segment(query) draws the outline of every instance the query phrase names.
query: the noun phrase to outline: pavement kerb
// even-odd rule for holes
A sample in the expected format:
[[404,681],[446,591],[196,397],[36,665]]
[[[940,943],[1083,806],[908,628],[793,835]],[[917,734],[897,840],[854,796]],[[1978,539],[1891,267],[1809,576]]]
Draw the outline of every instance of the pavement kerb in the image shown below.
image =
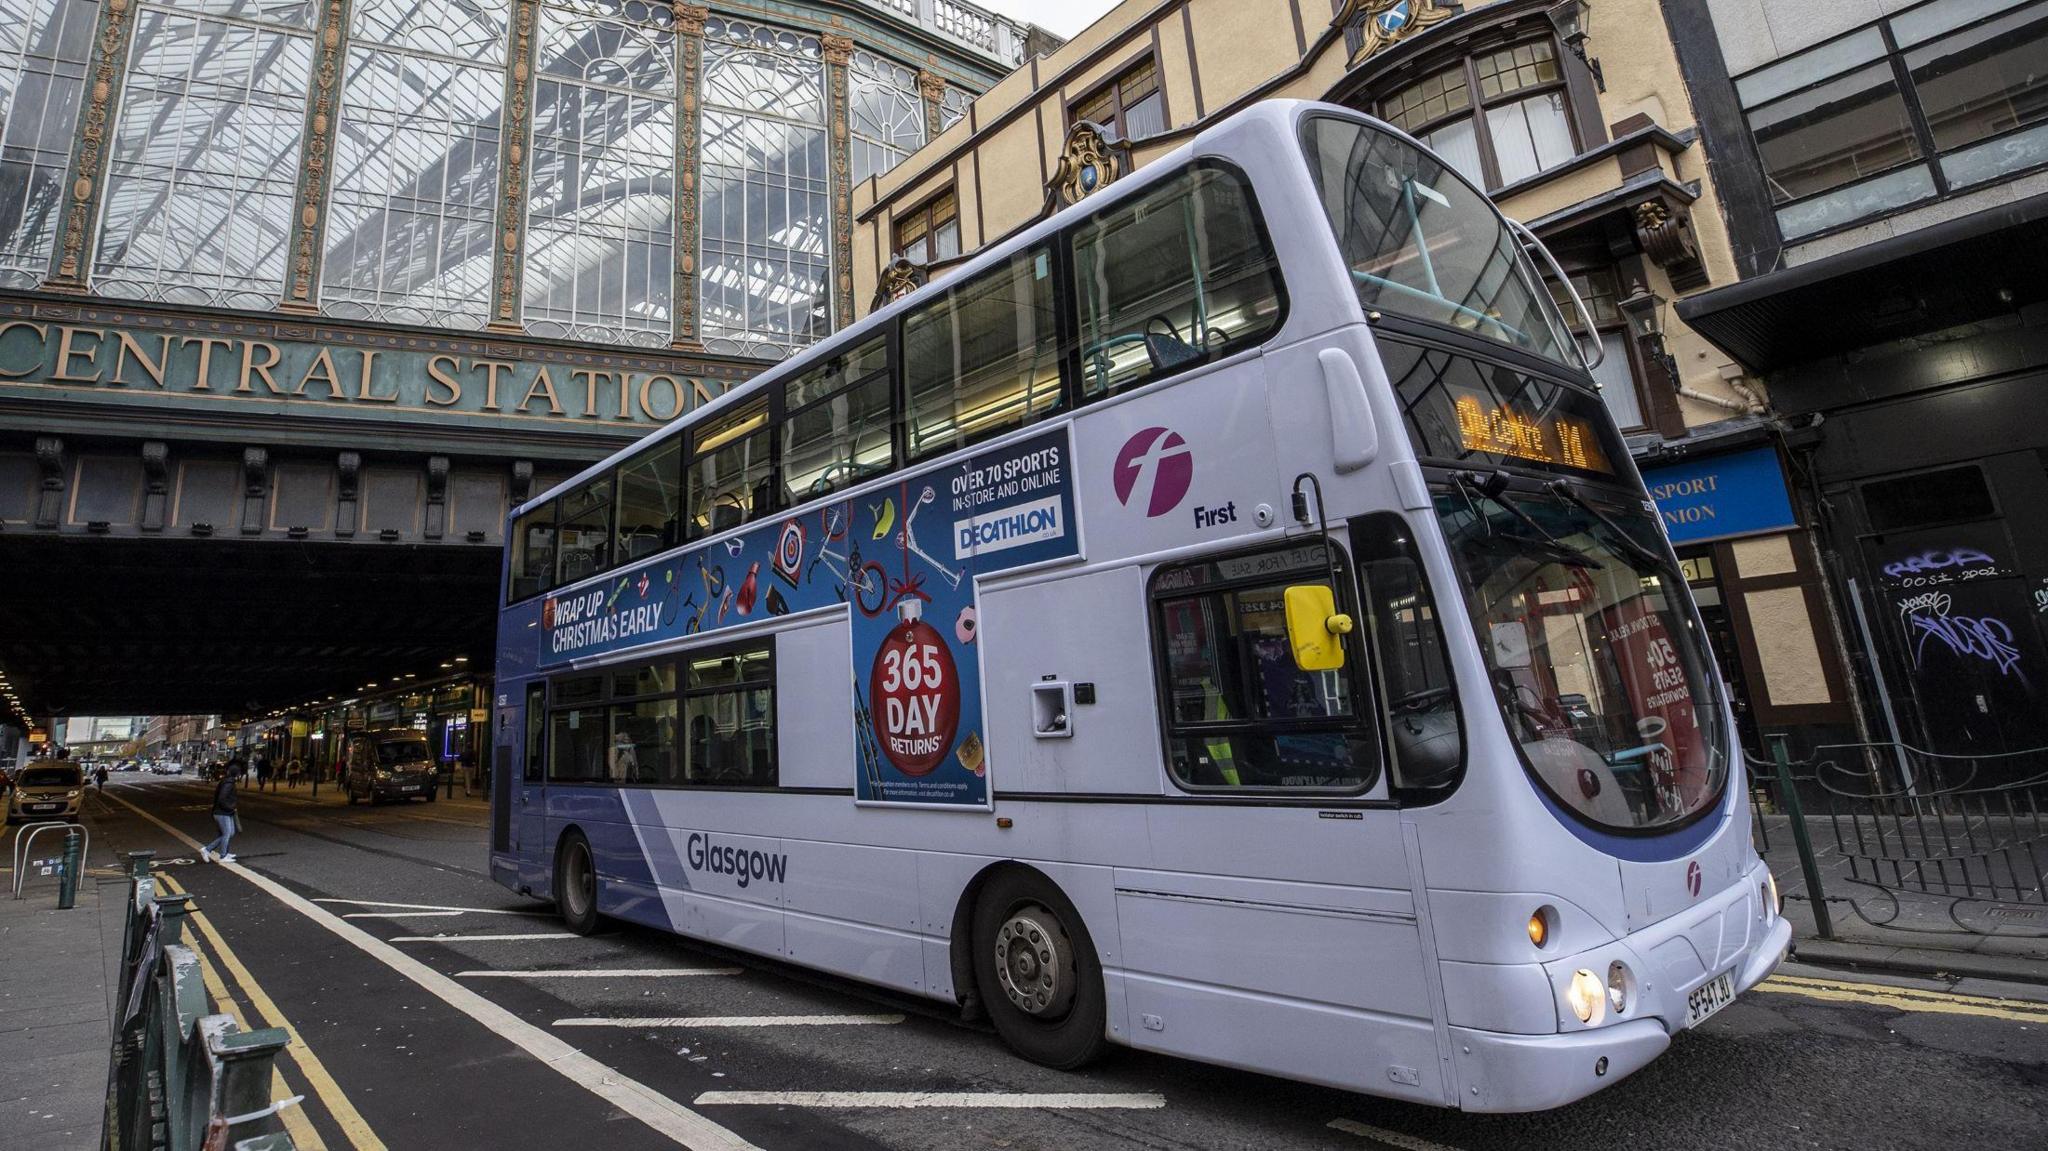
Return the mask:
[[1791,956],[1799,962],[1815,966],[1910,975],[1939,975],[1996,979],[2048,986],[2048,961],[2018,957],[1997,956],[1947,950],[1856,943],[1814,939],[1796,940]]

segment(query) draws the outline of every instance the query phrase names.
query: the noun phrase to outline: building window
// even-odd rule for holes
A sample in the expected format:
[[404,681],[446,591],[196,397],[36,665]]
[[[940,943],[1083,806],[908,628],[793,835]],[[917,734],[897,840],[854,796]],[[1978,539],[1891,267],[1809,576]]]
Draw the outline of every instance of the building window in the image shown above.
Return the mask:
[[104,222],[94,270],[96,291],[106,295],[269,311],[282,299],[313,50],[314,4],[253,6],[233,22],[196,12],[146,3],[139,8],[122,106],[113,133]]
[[939,110],[940,128],[942,132],[966,117],[970,106],[975,98],[973,94],[965,90],[948,85],[942,92]]
[[1379,116],[1417,138],[1472,182],[1490,190],[1525,179],[1568,161],[1578,150],[1567,106],[1564,75],[1553,40],[1539,39],[1473,54],[1391,94],[1379,103]]
[[1090,121],[1101,125],[1114,136],[1126,140],[1134,140],[1162,132],[1166,129],[1163,94],[1160,87],[1156,60],[1147,57],[1074,104],[1071,109],[1070,122]]
[[527,199],[528,230],[523,292],[526,324],[535,334],[664,348],[671,339],[675,122],[674,38],[670,8],[624,0],[577,0],[541,7],[538,78],[534,96],[532,182]]
[[890,170],[924,143],[925,116],[915,72],[866,51],[854,51],[849,70],[849,120],[852,139],[851,150],[852,177],[855,184]]
[[330,315],[405,323],[480,328],[487,322],[490,298],[507,10],[504,0],[457,4],[443,0],[422,4],[359,1],[351,16],[351,38],[336,136],[321,293],[323,308]]
[[94,0],[30,0],[16,5],[0,26],[0,285],[30,289],[42,281],[51,258],[59,210],[64,205],[63,185],[98,7]]
[[895,254],[918,264],[926,264],[958,256],[961,251],[957,196],[954,190],[948,189],[897,219],[895,223]]
[[2048,164],[2048,71],[2040,63],[2048,53],[2048,0],[1936,0],[1762,68],[1735,81],[1786,240],[1795,240]]
[[[1604,358],[1591,374],[1601,388],[1601,396],[1619,428],[1632,429],[1647,425],[1639,386],[1631,360],[1627,320],[1618,307],[1618,278],[1614,267],[1606,266],[1569,274],[1571,284],[1590,312],[1595,326],[1593,335],[1604,348]],[[1583,340],[1589,338],[1565,288],[1554,281],[1546,281],[1562,315],[1566,317],[1576,336]]]
[[781,357],[829,332],[831,205],[822,47],[816,37],[715,18],[706,24],[700,185],[702,233],[702,336],[709,350],[737,355]]

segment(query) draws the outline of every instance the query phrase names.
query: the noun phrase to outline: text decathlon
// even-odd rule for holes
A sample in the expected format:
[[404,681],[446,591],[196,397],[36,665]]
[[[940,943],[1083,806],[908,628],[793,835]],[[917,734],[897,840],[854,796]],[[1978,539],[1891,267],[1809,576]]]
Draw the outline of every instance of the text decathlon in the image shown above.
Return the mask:
[[692,833],[686,842],[689,867],[693,870],[735,876],[738,887],[745,888],[754,880],[765,880],[772,883],[783,883],[787,868],[786,854],[772,853],[719,843],[700,833]]
[[1065,534],[1060,497],[1052,496],[1018,506],[954,521],[955,558],[965,558],[978,554],[998,551],[1037,542],[1063,538]]

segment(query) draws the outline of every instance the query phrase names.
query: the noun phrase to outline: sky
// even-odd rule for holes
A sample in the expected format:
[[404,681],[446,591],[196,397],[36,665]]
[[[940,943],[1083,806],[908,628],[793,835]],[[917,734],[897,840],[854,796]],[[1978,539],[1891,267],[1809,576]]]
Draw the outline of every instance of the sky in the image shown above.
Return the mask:
[[1039,25],[1060,36],[1070,38],[1112,8],[1117,0],[976,0],[981,6],[992,9],[1013,19]]

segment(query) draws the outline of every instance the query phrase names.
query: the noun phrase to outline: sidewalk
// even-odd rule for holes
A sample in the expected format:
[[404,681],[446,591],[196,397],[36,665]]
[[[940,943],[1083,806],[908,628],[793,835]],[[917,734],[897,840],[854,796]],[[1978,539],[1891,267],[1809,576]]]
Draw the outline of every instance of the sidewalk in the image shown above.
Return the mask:
[[[1761,817],[1770,842],[1764,856],[1779,884],[1786,918],[1794,924],[1794,956],[1808,964],[1913,974],[1963,976],[2048,984],[2048,904],[1965,902],[1966,914],[1958,911],[1958,901],[1947,897],[1886,890],[1851,880],[1847,861],[1836,849],[1833,829],[1825,818],[1808,815],[1807,824],[1832,925],[1833,938],[1821,940],[1788,815],[1771,814]],[[2006,914],[1985,930],[1966,930],[1962,922],[1992,923],[1981,914],[1988,907]]]
[[[6,1070],[0,1089],[0,1150],[83,1151],[99,1146],[105,1107],[112,1036],[113,996],[118,985],[127,881],[111,878],[110,852],[94,843],[91,862],[99,866],[81,877],[74,909],[58,911],[56,879],[30,873],[21,901],[8,898],[13,876],[7,870],[15,835],[11,829],[0,841],[10,856],[0,858],[0,871],[9,881],[0,888],[0,1067]],[[46,833],[32,848],[39,857],[57,833]]]

